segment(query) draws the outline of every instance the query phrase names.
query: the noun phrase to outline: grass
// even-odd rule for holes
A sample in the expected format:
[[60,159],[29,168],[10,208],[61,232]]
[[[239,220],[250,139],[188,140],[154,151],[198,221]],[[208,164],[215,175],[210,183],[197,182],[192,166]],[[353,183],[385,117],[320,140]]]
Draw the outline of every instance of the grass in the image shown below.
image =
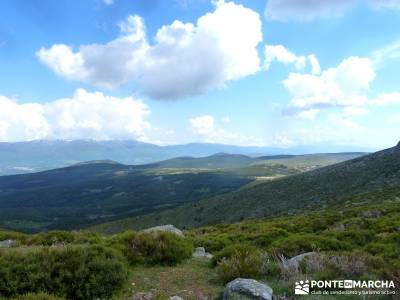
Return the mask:
[[134,294],[142,292],[152,292],[156,299],[168,299],[173,296],[179,296],[185,299],[215,299],[221,296],[224,287],[219,283],[215,269],[211,268],[208,261],[197,259],[191,259],[174,267],[156,266],[152,267],[138,266],[132,270],[134,275],[131,279],[131,289],[130,294]]
[[[231,224],[216,224],[185,231],[185,242],[196,247],[203,246],[215,256],[215,261],[211,262],[189,258],[190,254],[183,256],[174,264],[167,266],[165,259],[156,262],[150,258],[156,254],[147,239],[134,239],[140,233],[126,232],[110,236],[87,232],[51,232],[32,235],[28,235],[11,232],[0,232],[0,240],[10,238],[18,241],[15,250],[20,246],[20,251],[30,251],[34,246],[39,251],[55,243],[65,242],[67,244],[79,246],[98,245],[119,251],[125,258],[121,260],[130,270],[128,279],[120,291],[116,291],[112,299],[119,300],[132,299],[138,293],[153,293],[156,299],[168,299],[172,296],[179,296],[185,299],[217,299],[221,297],[226,282],[237,277],[250,277],[266,283],[273,288],[274,294],[285,299],[294,299],[294,281],[301,279],[323,280],[328,279],[340,279],[395,280],[396,285],[400,284],[398,271],[400,267],[400,203],[394,191],[384,190],[374,195],[370,194],[354,198],[354,201],[321,211],[300,215],[250,220]],[[283,270],[279,259],[280,255],[291,257],[314,250],[318,255],[314,260],[288,273]],[[263,257],[263,263],[248,259],[248,251],[238,251],[237,245],[247,250],[253,249]],[[168,246],[165,242],[155,249],[174,248],[173,255],[179,255],[174,242]],[[341,299],[340,297],[314,296],[303,299]],[[372,202],[378,196],[388,201]],[[144,259],[133,259],[140,253],[144,255]],[[226,274],[233,274],[229,278],[221,275],[221,270]],[[236,271],[231,273],[230,266],[237,266]],[[347,296],[342,299],[353,299]],[[379,299],[371,297],[366,299]]]

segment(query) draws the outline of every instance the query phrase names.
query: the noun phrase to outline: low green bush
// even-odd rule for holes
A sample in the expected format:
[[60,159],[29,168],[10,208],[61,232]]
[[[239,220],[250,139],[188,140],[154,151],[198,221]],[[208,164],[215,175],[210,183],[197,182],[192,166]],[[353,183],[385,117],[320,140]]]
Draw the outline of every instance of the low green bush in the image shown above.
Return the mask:
[[[193,245],[188,239],[169,232],[155,233],[136,233],[132,232],[124,235],[119,239],[126,245],[122,250],[132,265],[133,264],[138,263],[168,265],[174,265],[192,256],[193,250]],[[116,247],[120,247],[117,244]]]
[[217,272],[220,279],[224,284],[236,278],[242,277],[243,278],[258,278],[263,272],[264,262],[262,253],[250,247],[236,247],[236,249],[227,251],[226,253],[229,254],[229,258],[222,258],[218,263]]
[[65,298],[63,298],[52,295],[45,293],[27,293],[29,294],[25,294],[11,299],[14,300],[65,300]]
[[37,245],[50,246],[57,243],[71,243],[74,241],[76,233],[65,231],[51,231],[49,232],[45,232],[36,234],[30,237],[26,242],[29,245]]
[[345,242],[338,242],[334,237],[330,237],[311,234],[308,233],[304,234],[298,233],[300,234],[293,234],[284,239],[280,239],[272,243],[270,248],[274,250],[276,253],[280,253],[287,257],[292,257],[302,253],[313,251],[317,249],[322,251],[341,250],[348,250],[352,248],[350,244]]
[[223,234],[219,234],[217,235],[209,235],[203,238],[201,237],[195,237],[193,238],[195,246],[200,247],[205,247],[206,250],[210,252],[214,252],[222,250],[222,249],[231,244],[232,244],[232,240],[227,236]]
[[114,250],[99,246],[70,246],[57,248],[42,247],[13,249],[4,250],[0,252],[0,296],[9,297],[30,293],[45,292],[70,299],[101,299],[110,297],[123,286],[128,276],[123,257]]
[[88,231],[50,231],[48,232],[43,232],[32,235],[28,235],[22,240],[22,244],[32,246],[48,246],[60,244],[99,244],[103,243],[104,237],[103,237],[97,233]]
[[234,255],[244,256],[245,255],[251,253],[251,254],[258,253],[259,249],[256,247],[250,244],[235,244],[228,246],[221,250],[215,253],[211,261],[211,262],[213,266],[217,266],[222,260],[225,260],[230,258]]

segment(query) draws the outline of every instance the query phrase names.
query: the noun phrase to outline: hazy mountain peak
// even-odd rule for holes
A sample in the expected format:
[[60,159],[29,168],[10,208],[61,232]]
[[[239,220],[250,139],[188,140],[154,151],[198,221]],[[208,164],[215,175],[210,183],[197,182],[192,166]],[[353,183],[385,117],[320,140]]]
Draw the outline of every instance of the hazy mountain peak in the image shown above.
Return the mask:
[[104,164],[117,165],[121,165],[121,164],[115,161],[111,160],[93,160],[91,161],[81,162],[74,165],[83,165],[100,164]]

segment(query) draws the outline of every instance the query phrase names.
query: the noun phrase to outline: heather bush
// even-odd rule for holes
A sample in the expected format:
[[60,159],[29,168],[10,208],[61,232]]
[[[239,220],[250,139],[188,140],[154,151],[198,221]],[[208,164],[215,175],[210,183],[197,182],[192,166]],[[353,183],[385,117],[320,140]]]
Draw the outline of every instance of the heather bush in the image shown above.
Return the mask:
[[70,299],[88,299],[109,298],[124,285],[128,274],[122,256],[114,250],[105,248],[101,246],[71,246],[67,247],[55,248],[44,247],[11,249],[0,251],[0,296],[12,297],[29,293],[45,292]]
[[29,293],[27,294],[26,294],[12,298],[12,300],[65,300],[65,298],[63,298],[52,295],[45,293]]
[[155,233],[136,233],[133,232],[123,235],[120,239],[124,245],[120,248],[132,265],[138,263],[168,265],[174,265],[188,258],[190,258],[193,252],[193,245],[188,239],[169,232]]
[[219,254],[220,259],[218,260],[217,271],[219,277],[221,281],[225,283],[239,277],[244,278],[257,278],[264,274],[268,272],[269,261],[267,256],[263,253],[255,248],[251,247],[241,246],[237,246],[233,247],[229,247],[229,249],[222,250]]

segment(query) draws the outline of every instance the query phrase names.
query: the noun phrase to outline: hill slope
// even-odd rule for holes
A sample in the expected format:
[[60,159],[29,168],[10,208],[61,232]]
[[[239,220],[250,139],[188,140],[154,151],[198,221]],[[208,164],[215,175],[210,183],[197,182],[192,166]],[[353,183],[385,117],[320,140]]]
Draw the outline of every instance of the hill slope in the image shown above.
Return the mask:
[[188,172],[176,174],[166,174],[160,175],[150,172],[147,167],[129,166],[107,162],[94,162],[37,173],[0,177],[0,227],[24,230],[71,229],[101,221],[141,214],[165,207],[169,207],[238,189],[252,180],[238,175],[219,172]]
[[144,214],[157,210],[169,208],[236,190],[250,183],[257,184],[268,178],[268,180],[288,175],[296,174],[311,168],[361,155],[360,153],[345,153],[343,154],[321,154],[315,155],[284,157],[267,157],[257,158],[241,155],[219,154],[201,158],[177,158],[153,164],[129,166],[110,161],[94,161],[77,164],[69,167],[36,173],[8,176],[0,176],[0,226],[13,229],[24,230],[72,229],[102,222]]
[[312,209],[325,207],[354,196],[400,186],[400,146],[399,146],[348,161],[307,172],[260,184],[234,192],[178,207],[172,210],[167,210],[157,213],[103,225],[99,227],[100,230],[110,232],[129,227],[138,228],[153,225],[170,223],[183,227],[193,227],[216,222],[231,222],[244,219],[286,214],[291,214]]

